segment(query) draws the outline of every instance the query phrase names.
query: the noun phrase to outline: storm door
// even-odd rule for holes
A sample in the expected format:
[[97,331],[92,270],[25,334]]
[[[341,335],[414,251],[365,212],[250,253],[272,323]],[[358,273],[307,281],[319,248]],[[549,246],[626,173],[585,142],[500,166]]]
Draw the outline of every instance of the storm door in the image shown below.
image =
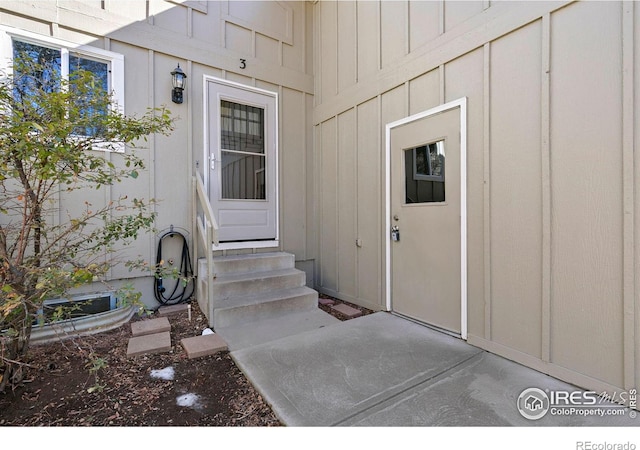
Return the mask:
[[248,87],[222,82],[208,81],[208,134],[209,186],[210,200],[219,228],[219,242],[232,242],[270,240],[277,240],[277,127],[276,94]]

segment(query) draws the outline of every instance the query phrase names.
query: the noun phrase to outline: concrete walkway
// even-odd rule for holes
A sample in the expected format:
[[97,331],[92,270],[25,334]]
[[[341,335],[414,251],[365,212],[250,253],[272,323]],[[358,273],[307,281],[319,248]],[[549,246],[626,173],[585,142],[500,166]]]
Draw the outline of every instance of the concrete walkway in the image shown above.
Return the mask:
[[[326,326],[299,334],[232,351],[231,356],[270,405],[283,424],[292,426],[638,426],[640,419],[630,418],[630,411],[625,409],[623,416],[552,415],[551,410],[539,420],[530,420],[523,417],[517,409],[518,398],[524,389],[535,387],[547,392],[562,390],[575,391],[575,387],[467,344],[463,341],[384,312],[374,314]],[[599,407],[606,415],[623,408],[610,405]]]

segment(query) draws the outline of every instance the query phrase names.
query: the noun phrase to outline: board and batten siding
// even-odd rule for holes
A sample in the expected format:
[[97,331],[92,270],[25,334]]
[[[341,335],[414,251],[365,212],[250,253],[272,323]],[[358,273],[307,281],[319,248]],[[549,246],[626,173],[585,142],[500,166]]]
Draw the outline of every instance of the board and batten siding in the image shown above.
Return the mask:
[[[80,193],[74,197],[61,197],[60,221],[66,217],[65,211],[84,204],[85,199],[98,206],[122,195],[158,200],[156,228],[161,230],[173,227],[191,231],[191,177],[195,170],[205,171],[209,163],[204,159],[203,78],[206,74],[279,93],[280,248],[295,254],[299,266],[307,271],[310,282],[316,243],[306,234],[315,229],[313,211],[313,166],[311,113],[313,101],[312,4],[303,2],[166,1],[154,0],[146,2],[96,1],[34,1],[0,2],[0,23],[5,26],[124,54],[125,108],[127,114],[143,114],[148,107],[166,105],[177,119],[175,130],[170,136],[151,136],[145,148],[139,150],[147,167],[138,178],[95,192]],[[118,265],[110,276],[114,279],[132,279],[143,294],[143,301],[154,307],[152,280]],[[155,262],[157,239],[154,235],[141,238],[125,250],[125,256],[132,259],[144,258]],[[171,103],[171,72],[178,63],[188,76],[184,104]],[[245,61],[246,67],[241,69],[241,59]]]
[[467,236],[468,242],[468,342],[581,386],[600,391],[632,388],[640,385],[640,217],[640,166],[639,149],[640,69],[640,6],[633,2],[471,2],[444,1],[344,2],[323,1],[315,4],[316,102],[313,114],[318,205],[318,259],[316,279],[320,291],[375,309],[385,309],[385,171],[384,124],[462,97],[468,100]]

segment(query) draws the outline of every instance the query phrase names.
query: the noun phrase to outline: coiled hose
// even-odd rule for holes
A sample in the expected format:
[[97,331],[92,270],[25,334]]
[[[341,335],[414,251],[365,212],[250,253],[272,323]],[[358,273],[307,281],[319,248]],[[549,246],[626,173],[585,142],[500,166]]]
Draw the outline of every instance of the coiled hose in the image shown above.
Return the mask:
[[[195,289],[192,264],[191,263],[190,254],[186,237],[181,233],[172,229],[160,236],[157,249],[156,260],[157,271],[154,280],[154,292],[156,300],[163,305],[171,305],[185,302],[191,299]],[[163,263],[162,250],[163,240],[168,237],[172,238],[176,236],[181,237],[183,243],[182,247],[179,277],[175,280],[175,284],[169,295],[168,290],[164,285],[165,281],[163,278],[160,268]]]

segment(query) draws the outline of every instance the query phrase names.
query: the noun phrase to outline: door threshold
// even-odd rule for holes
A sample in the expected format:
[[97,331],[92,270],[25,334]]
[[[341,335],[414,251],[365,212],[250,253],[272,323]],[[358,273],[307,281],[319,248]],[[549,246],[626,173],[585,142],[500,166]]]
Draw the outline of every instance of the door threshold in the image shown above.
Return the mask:
[[430,324],[415,318],[399,313],[395,311],[390,311],[391,314],[402,318],[417,324],[448,335],[466,341],[466,339],[462,339],[461,333],[452,331],[435,325]]
[[279,240],[272,240],[268,241],[260,240],[258,241],[244,241],[222,242],[217,245],[213,245],[212,248],[213,251],[226,250],[255,249],[260,248],[275,248],[279,247]]

